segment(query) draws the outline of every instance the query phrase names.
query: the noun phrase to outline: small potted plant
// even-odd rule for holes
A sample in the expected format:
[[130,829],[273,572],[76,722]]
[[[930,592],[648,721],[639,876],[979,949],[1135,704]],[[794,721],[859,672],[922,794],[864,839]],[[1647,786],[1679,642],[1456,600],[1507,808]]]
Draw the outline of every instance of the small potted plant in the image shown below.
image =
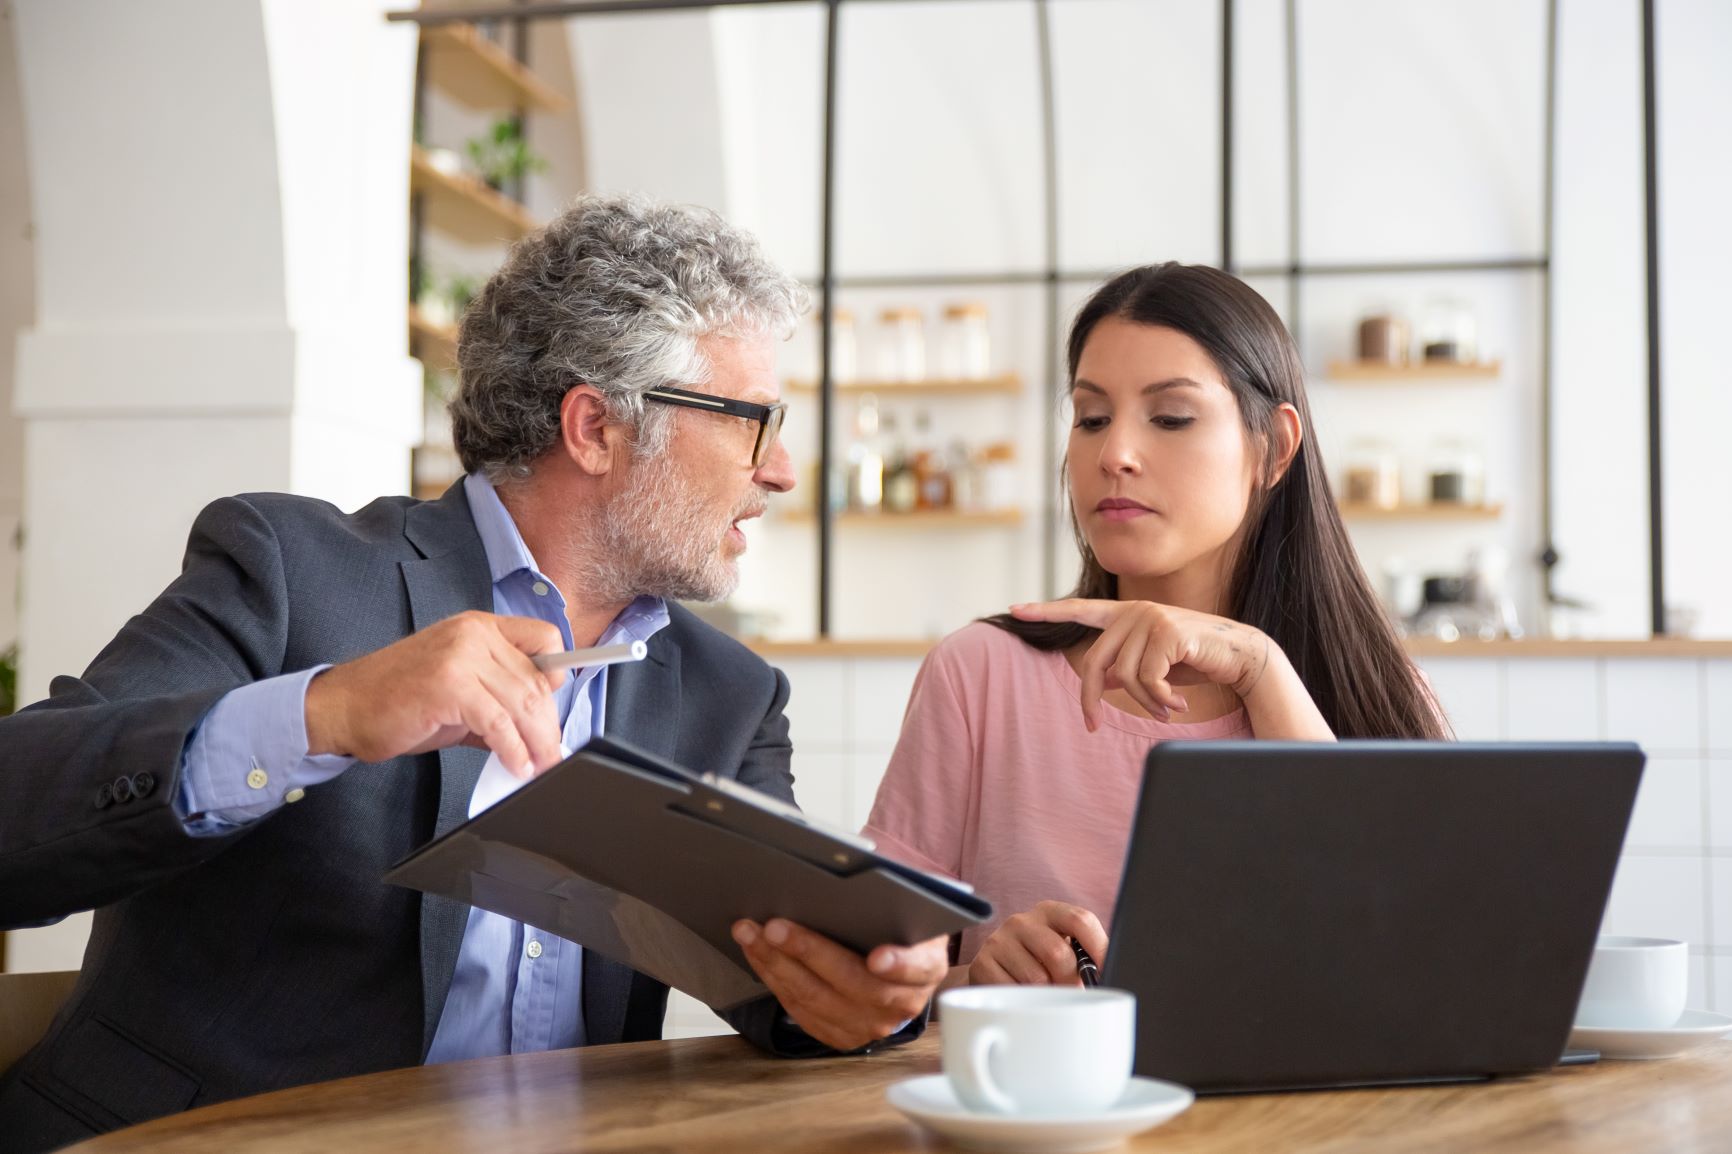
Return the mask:
[[445,295],[454,319],[460,319],[472,300],[480,291],[480,281],[475,276],[464,273],[453,274],[447,281]]
[[487,184],[496,190],[531,173],[545,171],[548,163],[530,148],[524,136],[521,123],[514,118],[496,120],[486,134],[472,138],[465,143],[472,167]]
[[15,711],[17,701],[18,649],[15,643],[0,651],[0,716],[6,716]]

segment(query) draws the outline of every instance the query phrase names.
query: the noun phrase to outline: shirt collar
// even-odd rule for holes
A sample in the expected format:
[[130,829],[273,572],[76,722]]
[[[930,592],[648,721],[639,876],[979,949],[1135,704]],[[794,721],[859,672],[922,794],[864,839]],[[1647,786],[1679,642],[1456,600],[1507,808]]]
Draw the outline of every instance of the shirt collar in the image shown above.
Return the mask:
[[[465,478],[465,496],[489,563],[491,583],[498,585],[516,574],[526,572],[539,580],[546,580],[494,486],[482,472],[471,472]],[[646,641],[671,621],[664,598],[644,595],[638,597],[622,611],[608,631]]]
[[489,563],[491,580],[496,585],[518,572],[526,570],[540,576],[536,563],[513,520],[491,483],[482,472],[471,472],[465,478],[465,492],[473,519]]

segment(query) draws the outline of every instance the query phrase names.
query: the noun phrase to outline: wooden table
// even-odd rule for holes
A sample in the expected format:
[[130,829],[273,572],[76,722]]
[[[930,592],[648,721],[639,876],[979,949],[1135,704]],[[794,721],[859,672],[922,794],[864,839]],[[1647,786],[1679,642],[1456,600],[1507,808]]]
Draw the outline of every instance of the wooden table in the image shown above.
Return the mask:
[[[906,1120],[885,1102],[884,1087],[898,1079],[939,1070],[936,1030],[911,1046],[868,1057],[797,1062],[764,1058],[735,1036],[608,1046],[392,1071],[230,1101],[103,1136],[72,1149],[90,1152],[149,1151],[201,1152],[468,1151],[501,1154],[564,1151],[792,1151],[855,1154],[946,1149],[944,1142]],[[1607,1152],[1732,1150],[1732,1041],[1721,1041],[1675,1059],[1653,1062],[1613,1062],[1486,1084],[1205,1098],[1176,1119],[1131,1141],[1124,1149],[1170,1152],[1264,1151],[1387,1154],[1394,1152]]]

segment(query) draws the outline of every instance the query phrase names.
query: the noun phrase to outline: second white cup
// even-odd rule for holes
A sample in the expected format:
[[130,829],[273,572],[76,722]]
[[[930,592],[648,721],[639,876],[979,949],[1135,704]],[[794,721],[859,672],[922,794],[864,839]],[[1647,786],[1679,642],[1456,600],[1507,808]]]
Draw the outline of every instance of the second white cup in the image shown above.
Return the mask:
[[1134,1055],[1135,997],[1123,990],[1005,985],[961,988],[939,995],[944,1071],[961,1103],[974,1111],[1003,1115],[1081,1116],[1105,1111],[1121,1099],[1130,1078]]
[[1684,941],[1653,938],[1602,936],[1597,941],[1575,1020],[1581,1026],[1621,1029],[1664,1029],[1677,1023],[1685,1010],[1688,993],[1688,947]]

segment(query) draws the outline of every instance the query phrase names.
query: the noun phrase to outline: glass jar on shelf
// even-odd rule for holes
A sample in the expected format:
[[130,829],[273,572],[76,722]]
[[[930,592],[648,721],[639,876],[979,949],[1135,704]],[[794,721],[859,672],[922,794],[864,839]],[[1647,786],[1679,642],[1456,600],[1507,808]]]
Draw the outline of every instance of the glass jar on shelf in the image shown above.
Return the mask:
[[1380,440],[1365,438],[1353,442],[1349,448],[1342,495],[1346,503],[1393,510],[1401,504],[1401,480],[1399,459],[1392,445]]
[[1407,321],[1391,312],[1379,311],[1363,318],[1358,326],[1357,358],[1360,362],[1405,367],[1409,364],[1410,342]]
[[1427,497],[1432,504],[1475,506],[1484,504],[1484,480],[1482,460],[1477,450],[1463,441],[1455,439],[1440,439],[1433,447],[1427,473]]
[[908,383],[923,381],[927,377],[924,319],[920,309],[912,307],[897,307],[884,310],[880,316],[880,345],[879,352],[880,374],[886,381]]
[[919,503],[919,480],[908,444],[898,433],[894,413],[885,413],[882,418],[886,442],[889,446],[884,457],[883,492],[883,508],[886,513],[905,514],[916,510]]
[[861,396],[856,415],[854,437],[847,450],[847,507],[857,512],[876,513],[882,509],[884,500],[885,462],[880,433],[880,413],[876,395],[867,393]]
[[1470,364],[1476,361],[1478,355],[1476,322],[1471,308],[1461,301],[1442,299],[1433,302],[1426,308],[1420,332],[1421,353],[1426,362],[1441,363]]
[[849,384],[858,379],[858,347],[854,313],[850,309],[838,308],[831,313],[831,337],[830,362],[831,380],[837,384]]
[[941,375],[949,379],[978,380],[987,378],[991,373],[990,337],[987,306],[980,302],[961,302],[948,305],[944,311]]
[[976,512],[982,507],[979,460],[962,439],[955,439],[950,444],[948,459],[951,478],[951,494],[952,506],[962,512]]
[[1015,445],[1007,440],[985,445],[981,453],[977,478],[978,506],[985,511],[1005,511],[1015,508],[1017,496],[1017,474]]

